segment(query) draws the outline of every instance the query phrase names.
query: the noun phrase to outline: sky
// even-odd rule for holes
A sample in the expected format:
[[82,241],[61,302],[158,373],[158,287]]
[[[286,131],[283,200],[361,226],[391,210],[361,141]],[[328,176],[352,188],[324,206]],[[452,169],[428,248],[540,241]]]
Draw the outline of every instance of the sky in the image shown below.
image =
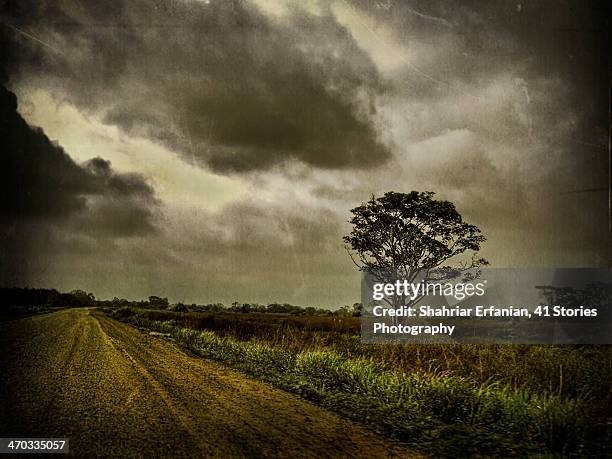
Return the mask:
[[434,191],[437,198],[453,201],[466,220],[480,227],[487,239],[480,253],[495,267],[609,267],[608,196],[608,30],[600,1],[497,1],[228,0],[1,1],[2,85],[2,170],[0,284],[89,290],[99,298],[160,296],[182,302],[285,302],[306,306],[336,307],[360,300],[359,276],[341,240],[350,230],[350,209],[385,191]]

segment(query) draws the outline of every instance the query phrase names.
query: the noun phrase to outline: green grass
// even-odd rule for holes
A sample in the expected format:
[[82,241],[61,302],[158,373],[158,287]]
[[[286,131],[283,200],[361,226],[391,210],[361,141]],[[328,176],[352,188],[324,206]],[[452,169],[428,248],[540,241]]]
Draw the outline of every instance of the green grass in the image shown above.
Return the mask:
[[437,376],[457,376],[473,380],[484,385],[494,382],[516,389],[559,395],[566,398],[594,398],[599,402],[593,409],[605,408],[612,405],[612,392],[610,382],[612,375],[612,346],[493,345],[420,345],[362,344],[359,334],[359,318],[319,316],[310,317],[272,314],[208,313],[188,313],[130,308],[121,308],[117,313],[127,316],[134,315],[157,321],[172,321],[176,325],[197,330],[211,330],[222,336],[228,336],[242,341],[254,339],[297,352],[316,350],[332,350],[346,357],[371,359],[390,370]]
[[[439,456],[489,455],[494,456],[522,456],[545,452],[559,456],[580,455],[604,455],[610,451],[610,431],[605,416],[598,418],[594,409],[592,374],[585,374],[581,387],[568,387],[569,381],[557,382],[558,364],[566,365],[565,375],[573,375],[575,365],[583,371],[591,368],[585,362],[566,350],[543,346],[535,349],[509,346],[493,348],[489,353],[484,346],[406,346],[389,351],[388,346],[361,345],[351,333],[322,332],[284,326],[283,337],[273,334],[266,339],[256,335],[240,336],[230,329],[212,331],[185,327],[185,316],[174,316],[175,320],[152,320],[146,311],[118,310],[114,315],[139,327],[170,334],[177,342],[201,356],[219,361],[313,401],[324,407],[405,442],[418,449]],[[435,368],[414,365],[412,369],[392,365],[400,353],[415,352],[418,348],[422,362],[432,355],[445,355],[445,360],[434,361]],[[525,373],[534,360],[539,360],[539,370],[533,374]],[[474,375],[465,375],[464,365],[472,370],[481,367]],[[559,352],[566,352],[570,360],[558,361]],[[302,340],[305,332],[309,337],[308,345]],[[527,366],[521,358],[528,354]],[[569,379],[574,386],[580,379]]]

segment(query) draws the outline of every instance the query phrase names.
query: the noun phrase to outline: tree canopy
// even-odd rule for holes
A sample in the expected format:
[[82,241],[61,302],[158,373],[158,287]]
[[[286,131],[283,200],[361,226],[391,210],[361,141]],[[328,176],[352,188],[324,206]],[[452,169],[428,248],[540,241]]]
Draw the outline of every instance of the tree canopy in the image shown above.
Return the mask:
[[484,258],[477,257],[477,253],[486,239],[477,226],[465,222],[452,202],[441,200],[434,200],[434,192],[421,192],[413,191],[409,193],[387,192],[381,197],[372,196],[370,200],[350,210],[353,215],[350,222],[353,226],[351,233],[344,237],[351,258],[360,270],[370,272],[377,280],[399,279],[411,282],[418,278],[422,280],[439,280],[453,278],[472,269],[488,264]]

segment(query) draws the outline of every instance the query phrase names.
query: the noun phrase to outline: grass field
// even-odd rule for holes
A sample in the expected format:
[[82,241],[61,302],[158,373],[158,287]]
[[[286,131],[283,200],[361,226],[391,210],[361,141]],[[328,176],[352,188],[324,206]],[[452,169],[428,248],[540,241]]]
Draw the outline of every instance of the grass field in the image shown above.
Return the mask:
[[562,456],[605,456],[611,453],[612,418],[610,412],[612,393],[609,382],[612,375],[612,348],[607,346],[435,345],[364,345],[359,340],[359,318],[328,316],[302,316],[256,313],[187,313],[131,308],[122,308],[111,312],[114,317],[140,327],[163,333],[201,356],[217,360],[292,392],[436,456],[479,455],[507,456],[546,453]]

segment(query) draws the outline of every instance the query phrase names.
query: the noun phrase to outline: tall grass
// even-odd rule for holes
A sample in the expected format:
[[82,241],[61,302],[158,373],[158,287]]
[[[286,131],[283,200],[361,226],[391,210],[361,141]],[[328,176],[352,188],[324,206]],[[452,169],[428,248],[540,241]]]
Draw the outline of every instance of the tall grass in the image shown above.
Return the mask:
[[227,336],[240,340],[256,339],[271,345],[289,349],[293,352],[324,350],[332,350],[348,358],[362,358],[375,361],[387,369],[436,376],[456,376],[470,379],[485,385],[493,381],[501,385],[541,393],[548,393],[568,398],[594,398],[600,403],[592,409],[603,409],[612,405],[612,393],[610,381],[612,374],[612,346],[492,345],[461,345],[457,344],[435,345],[424,345],[362,344],[359,335],[359,319],[351,317],[330,317],[322,316],[306,317],[270,314],[208,313],[178,313],[166,311],[124,308],[117,314],[128,316],[135,315],[155,321],[173,321],[176,325],[197,330],[212,330],[222,336]]
[[[280,388],[294,392],[321,405],[437,456],[493,455],[498,456],[525,455],[544,451],[562,455],[606,452],[610,434],[596,427],[586,414],[588,399],[580,395],[569,397],[561,391],[542,390],[538,391],[515,387],[483,368],[489,375],[486,382],[445,371],[406,371],[401,368],[391,368],[388,360],[384,362],[367,353],[338,352],[331,346],[300,347],[283,345],[253,337],[241,340],[231,333],[222,334],[185,327],[178,321],[151,320],[144,314],[133,311],[120,311],[116,315],[137,326],[171,335],[176,341],[199,355],[219,361],[269,382]],[[444,351],[458,353],[458,349]]]

